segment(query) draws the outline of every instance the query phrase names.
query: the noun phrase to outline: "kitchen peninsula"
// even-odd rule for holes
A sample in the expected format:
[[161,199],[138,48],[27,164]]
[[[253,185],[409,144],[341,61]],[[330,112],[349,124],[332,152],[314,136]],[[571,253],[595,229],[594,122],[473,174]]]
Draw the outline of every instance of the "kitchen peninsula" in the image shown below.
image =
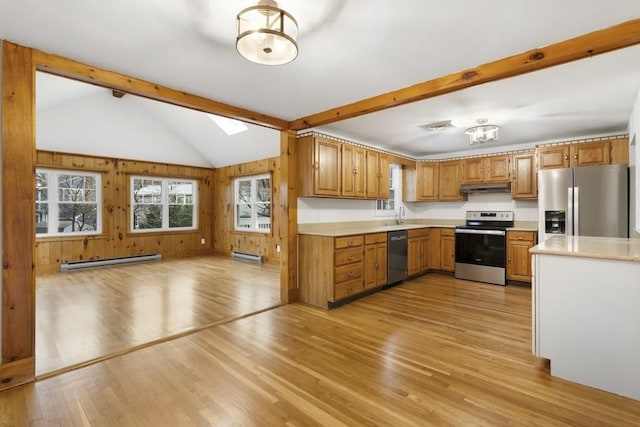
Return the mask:
[[640,239],[569,236],[553,236],[531,249],[533,256],[532,314],[533,324],[533,353],[539,357],[549,359],[552,375],[635,399],[640,401],[640,280]]

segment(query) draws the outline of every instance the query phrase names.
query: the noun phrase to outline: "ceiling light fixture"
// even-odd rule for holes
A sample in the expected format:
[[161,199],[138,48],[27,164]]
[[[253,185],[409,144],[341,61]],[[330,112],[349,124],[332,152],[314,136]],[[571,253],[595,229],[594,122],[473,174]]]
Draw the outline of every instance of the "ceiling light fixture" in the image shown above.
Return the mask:
[[237,25],[238,35],[236,41],[236,49],[243,57],[255,63],[266,65],[282,65],[292,61],[299,55],[296,40],[298,33],[298,25],[293,16],[278,7],[277,1],[269,0],[259,0],[258,5],[246,8],[237,14]]
[[498,141],[498,133],[499,127],[496,125],[486,124],[488,119],[477,119],[476,121],[479,125],[466,129],[464,132],[470,136],[470,145],[473,145],[477,143],[496,142]]

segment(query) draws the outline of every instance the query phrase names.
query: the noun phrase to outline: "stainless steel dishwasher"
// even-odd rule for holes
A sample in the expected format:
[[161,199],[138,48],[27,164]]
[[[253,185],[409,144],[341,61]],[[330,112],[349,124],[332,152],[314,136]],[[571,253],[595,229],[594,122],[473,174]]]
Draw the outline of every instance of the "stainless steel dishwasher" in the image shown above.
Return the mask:
[[387,283],[390,285],[402,282],[408,276],[407,259],[407,231],[405,230],[388,232],[388,270]]

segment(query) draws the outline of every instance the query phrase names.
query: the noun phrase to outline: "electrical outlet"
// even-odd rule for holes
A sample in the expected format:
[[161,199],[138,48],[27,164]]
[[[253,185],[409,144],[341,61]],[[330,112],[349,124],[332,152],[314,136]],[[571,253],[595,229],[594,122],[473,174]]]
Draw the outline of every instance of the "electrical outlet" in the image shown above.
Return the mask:
[[202,238],[201,240],[201,244],[204,245],[206,241],[205,242],[205,238]]
[[276,252],[278,252],[279,253],[281,249],[280,250],[280,245],[276,245]]

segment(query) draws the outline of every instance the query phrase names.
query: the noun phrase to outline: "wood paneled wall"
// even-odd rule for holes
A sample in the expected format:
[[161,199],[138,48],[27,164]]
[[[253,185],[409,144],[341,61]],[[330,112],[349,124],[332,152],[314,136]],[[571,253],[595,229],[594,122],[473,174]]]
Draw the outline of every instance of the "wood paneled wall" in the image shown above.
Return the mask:
[[[277,208],[280,197],[280,184],[281,178],[280,157],[266,159],[234,165],[214,170],[214,183],[213,187],[214,199],[214,228],[216,232],[214,238],[214,249],[217,254],[228,255],[233,251],[262,255],[265,262],[274,263],[280,263],[280,254],[276,248],[280,243],[281,216],[287,213]],[[267,234],[234,231],[234,179],[239,177],[263,174],[271,173],[272,205],[271,232]]]
[[[45,272],[58,270],[60,262],[65,262],[109,258],[154,253],[160,253],[166,257],[193,255],[213,252],[212,206],[213,208],[213,169],[108,158],[42,151],[38,151],[36,157],[36,167],[70,170],[100,172],[102,176],[103,224],[103,234],[94,236],[78,236],[46,237],[36,239],[36,272]],[[195,231],[131,233],[129,224],[130,212],[130,178],[133,175],[195,179],[198,183],[198,227]],[[205,239],[205,243],[201,244],[201,239]]]

